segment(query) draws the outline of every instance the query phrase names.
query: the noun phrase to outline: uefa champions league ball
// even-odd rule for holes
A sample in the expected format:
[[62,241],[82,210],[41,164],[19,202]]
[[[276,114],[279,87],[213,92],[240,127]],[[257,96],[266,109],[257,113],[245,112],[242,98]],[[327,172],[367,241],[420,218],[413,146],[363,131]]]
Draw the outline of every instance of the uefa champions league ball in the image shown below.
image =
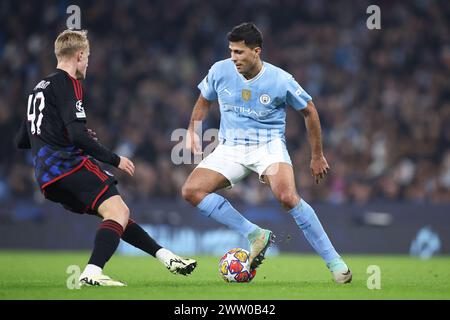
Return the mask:
[[250,271],[249,258],[250,254],[247,250],[240,248],[234,248],[225,253],[221,259],[219,263],[219,273],[222,278],[227,282],[250,282],[254,278],[256,274],[256,270]]

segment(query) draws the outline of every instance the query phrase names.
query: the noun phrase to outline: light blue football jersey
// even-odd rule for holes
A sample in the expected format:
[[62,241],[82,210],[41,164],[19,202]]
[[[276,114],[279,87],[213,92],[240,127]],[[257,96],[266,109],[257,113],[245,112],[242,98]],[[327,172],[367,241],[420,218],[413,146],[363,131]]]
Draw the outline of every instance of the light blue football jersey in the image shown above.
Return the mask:
[[290,73],[264,61],[260,73],[249,81],[239,73],[230,58],[215,63],[209,71],[207,76],[202,80],[198,86],[203,97],[209,101],[218,100],[221,116],[219,135],[219,139],[222,143],[231,144],[256,144],[265,143],[277,138],[284,139],[286,115],[286,106],[290,105],[297,110],[305,108],[311,97],[297,82]]

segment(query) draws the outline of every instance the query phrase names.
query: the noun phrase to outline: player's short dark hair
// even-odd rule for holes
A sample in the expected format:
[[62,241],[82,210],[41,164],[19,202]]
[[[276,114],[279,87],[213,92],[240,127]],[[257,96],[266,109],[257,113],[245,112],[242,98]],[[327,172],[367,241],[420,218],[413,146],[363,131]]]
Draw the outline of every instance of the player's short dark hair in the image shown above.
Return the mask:
[[244,41],[245,45],[250,48],[262,47],[263,40],[261,31],[259,30],[253,22],[245,22],[241,24],[234,27],[227,35],[228,41],[233,42],[237,42]]

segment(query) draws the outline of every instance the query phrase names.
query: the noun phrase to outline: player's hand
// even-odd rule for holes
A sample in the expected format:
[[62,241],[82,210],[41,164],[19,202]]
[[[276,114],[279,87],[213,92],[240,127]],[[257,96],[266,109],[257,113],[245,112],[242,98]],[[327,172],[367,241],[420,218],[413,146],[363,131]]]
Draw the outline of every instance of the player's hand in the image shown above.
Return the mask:
[[194,155],[200,155],[203,153],[199,135],[193,131],[192,130],[188,130],[187,132],[186,139],[186,148],[191,151]]
[[90,137],[96,141],[98,141],[97,135],[96,132],[88,128],[87,127],[87,132]]
[[121,156],[120,157],[120,162],[118,168],[123,171],[127,173],[131,176],[133,176],[134,175],[135,167],[132,161],[125,157]]
[[320,181],[325,178],[330,168],[324,156],[319,156],[321,157],[314,157],[311,159],[310,170],[311,168],[311,173],[312,175],[315,179],[316,184],[319,184]]

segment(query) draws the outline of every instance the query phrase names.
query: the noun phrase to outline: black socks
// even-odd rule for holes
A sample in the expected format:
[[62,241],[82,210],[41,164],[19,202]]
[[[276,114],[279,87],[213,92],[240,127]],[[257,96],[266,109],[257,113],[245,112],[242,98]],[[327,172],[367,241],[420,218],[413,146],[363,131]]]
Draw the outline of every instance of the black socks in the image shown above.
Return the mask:
[[90,258],[88,264],[92,264],[97,266],[103,269],[104,266],[114,253],[118,246],[123,232],[123,228],[120,224],[113,220],[104,220],[100,225],[95,238],[95,242],[94,249]]
[[128,243],[134,246],[155,257],[157,251],[162,248],[154,239],[150,237],[148,233],[137,224],[131,219],[129,219],[128,224],[125,230],[122,235],[122,239]]

